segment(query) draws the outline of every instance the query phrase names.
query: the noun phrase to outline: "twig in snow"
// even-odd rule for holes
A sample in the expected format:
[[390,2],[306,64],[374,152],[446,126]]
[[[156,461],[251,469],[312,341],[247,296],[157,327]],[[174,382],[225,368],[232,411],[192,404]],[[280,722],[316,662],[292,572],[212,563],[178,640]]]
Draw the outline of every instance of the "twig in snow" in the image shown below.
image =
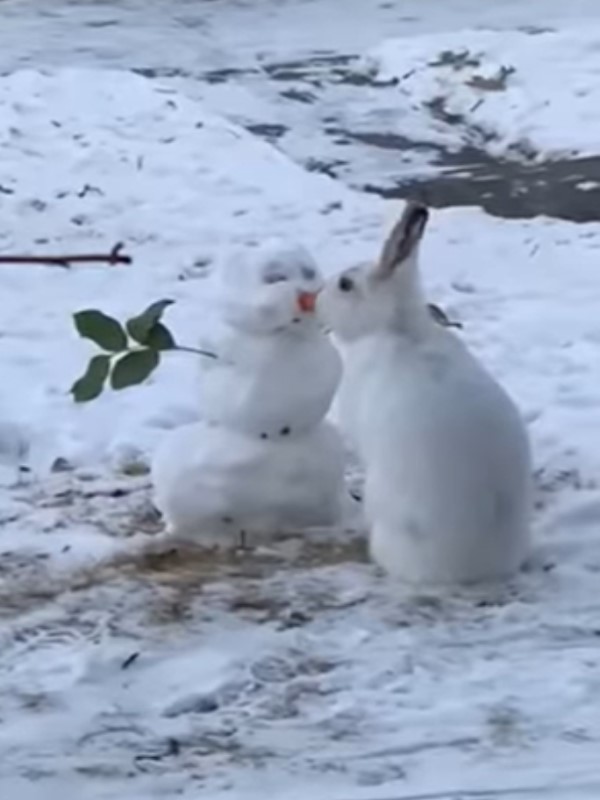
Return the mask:
[[472,736],[462,737],[449,740],[419,742],[365,753],[355,756],[358,759],[368,759],[394,756],[396,757],[401,756],[414,755],[428,750],[450,748],[471,747],[479,744],[479,738]]
[[462,323],[456,321],[452,321],[440,307],[431,303],[427,305],[433,320],[443,327],[452,327],[462,329]]
[[497,798],[515,798],[519,800],[524,797],[540,797],[546,799],[553,796],[566,797],[565,791],[579,791],[583,790],[595,793],[600,790],[600,784],[596,783],[568,784],[556,784],[532,786],[519,786],[503,788],[479,789],[462,790],[460,789],[421,793],[396,795],[385,798],[382,800],[493,800]]
[[92,731],[80,737],[77,742],[78,746],[81,746],[104,736],[123,733],[128,734],[133,734],[137,736],[143,736],[145,732],[139,725],[115,724]]
[[164,750],[154,753],[143,753],[139,754],[134,757],[134,762],[136,765],[144,761],[160,761],[165,758],[176,756],[180,754],[181,748],[179,741],[172,737],[168,737],[165,746]]
[[136,651],[129,655],[121,664],[121,669],[124,670],[128,669],[140,656],[140,652]]
[[0,264],[37,264],[67,268],[74,264],[81,263],[106,263],[112,266],[121,265],[128,265],[132,263],[132,258],[122,253],[123,243],[119,242],[106,254],[82,254],[51,256],[33,256],[26,255],[22,256],[0,255]]

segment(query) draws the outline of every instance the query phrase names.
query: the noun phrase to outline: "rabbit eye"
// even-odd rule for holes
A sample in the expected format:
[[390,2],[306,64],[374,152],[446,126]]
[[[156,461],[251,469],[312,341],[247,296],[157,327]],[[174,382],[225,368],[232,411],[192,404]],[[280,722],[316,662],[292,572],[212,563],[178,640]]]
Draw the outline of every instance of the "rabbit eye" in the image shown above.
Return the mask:
[[310,281],[316,279],[316,272],[314,268],[306,266],[301,267],[301,273],[303,278]]
[[352,279],[346,276],[339,277],[338,285],[339,289],[344,292],[348,292],[354,289],[354,283]]
[[280,273],[272,273],[264,276],[263,281],[266,284],[274,284],[287,281],[287,276]]

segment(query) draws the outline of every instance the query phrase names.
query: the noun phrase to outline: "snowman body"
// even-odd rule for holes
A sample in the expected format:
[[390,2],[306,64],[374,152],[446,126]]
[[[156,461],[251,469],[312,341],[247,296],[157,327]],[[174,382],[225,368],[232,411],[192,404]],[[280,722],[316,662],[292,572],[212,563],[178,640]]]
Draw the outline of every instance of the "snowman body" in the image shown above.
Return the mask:
[[343,454],[337,431],[325,421],[306,433],[264,440],[221,426],[200,422],[180,427],[170,434],[158,452],[153,465],[153,474],[156,488],[155,501],[165,517],[169,531],[178,536],[227,547],[238,543],[243,534],[252,544],[283,532],[293,532],[334,525],[342,513]]
[[215,300],[220,322],[207,343],[218,353],[218,360],[203,363],[200,377],[201,421],[169,432],[154,456],[153,471],[156,503],[173,534],[226,546],[239,540],[240,533],[252,537],[251,541],[281,533],[335,525],[344,507],[343,450],[337,431],[325,419],[341,376],[341,358],[317,324],[310,301],[323,282],[311,257],[302,249],[271,245],[230,259],[217,274],[218,288]]
[[219,341],[219,362],[211,363],[204,373],[201,387],[202,417],[212,423],[264,438],[270,438],[289,433],[309,432],[325,418],[340,380],[342,370],[340,357],[334,347],[311,319],[280,331],[277,335],[240,335],[229,329]]

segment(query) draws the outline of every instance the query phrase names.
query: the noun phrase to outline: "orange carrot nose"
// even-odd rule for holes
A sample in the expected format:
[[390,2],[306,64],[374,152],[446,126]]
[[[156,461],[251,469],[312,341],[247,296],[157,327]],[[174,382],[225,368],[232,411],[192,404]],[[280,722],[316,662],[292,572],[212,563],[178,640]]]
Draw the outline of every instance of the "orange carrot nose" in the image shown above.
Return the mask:
[[317,293],[311,292],[303,292],[298,293],[297,299],[297,303],[299,308],[302,312],[309,313],[314,313],[316,307]]

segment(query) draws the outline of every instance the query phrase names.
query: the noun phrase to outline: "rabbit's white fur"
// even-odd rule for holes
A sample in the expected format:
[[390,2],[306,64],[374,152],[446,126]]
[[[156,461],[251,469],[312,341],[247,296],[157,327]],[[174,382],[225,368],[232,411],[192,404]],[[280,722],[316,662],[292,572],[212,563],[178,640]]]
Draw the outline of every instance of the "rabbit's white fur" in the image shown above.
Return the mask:
[[434,322],[425,302],[418,271],[418,245],[429,214],[424,207],[410,203],[389,237],[377,266],[352,269],[329,281],[319,299],[319,313],[332,328],[345,354],[344,376],[339,397],[339,419],[365,466],[365,512],[370,528],[370,550],[374,560],[393,576],[414,583],[474,582],[504,578],[517,571],[526,556],[530,541],[531,473],[529,444],[525,427],[512,400],[452,332]]

